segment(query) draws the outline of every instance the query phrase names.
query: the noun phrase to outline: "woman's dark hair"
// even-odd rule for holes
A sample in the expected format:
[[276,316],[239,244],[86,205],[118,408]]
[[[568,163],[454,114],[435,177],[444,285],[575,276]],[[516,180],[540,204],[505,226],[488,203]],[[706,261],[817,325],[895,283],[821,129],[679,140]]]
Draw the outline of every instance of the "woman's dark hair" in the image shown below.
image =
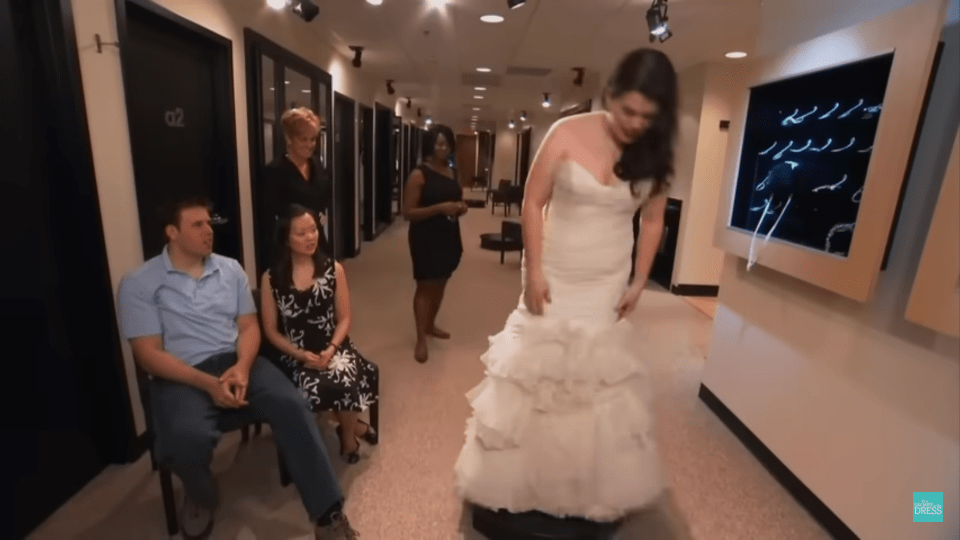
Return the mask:
[[[271,282],[274,290],[285,291],[293,287],[293,267],[292,254],[289,244],[289,239],[293,221],[308,214],[312,217],[319,228],[320,222],[318,215],[308,208],[298,204],[289,205],[289,210],[276,224],[274,246],[279,255],[271,268]],[[324,243],[324,236],[321,232],[318,236],[318,244],[313,257],[314,265],[314,278],[319,277],[325,270],[329,260]]]
[[425,134],[422,141],[422,158],[426,161],[434,152],[437,140],[439,135],[443,135],[447,142],[450,148],[451,154],[455,154],[456,150],[456,143],[454,133],[450,127],[440,124],[434,124]]
[[678,84],[676,72],[669,58],[659,50],[648,48],[640,48],[629,53],[622,58],[606,85],[611,97],[616,98],[633,91],[638,92],[658,105],[658,111],[649,127],[638,140],[626,146],[613,172],[620,178],[631,183],[632,189],[636,190],[642,180],[653,178],[655,183],[651,194],[657,194],[669,186],[669,177],[674,174],[674,144],[678,127]]

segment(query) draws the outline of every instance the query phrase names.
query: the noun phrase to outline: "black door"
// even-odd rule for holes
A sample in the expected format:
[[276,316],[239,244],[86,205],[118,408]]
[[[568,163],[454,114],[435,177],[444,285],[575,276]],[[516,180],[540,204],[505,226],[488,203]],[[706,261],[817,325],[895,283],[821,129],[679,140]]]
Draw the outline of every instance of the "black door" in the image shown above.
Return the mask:
[[23,538],[111,462],[122,463],[129,457],[133,431],[131,409],[124,379],[96,185],[94,175],[69,2],[49,0],[15,0],[0,2],[0,72],[5,80],[0,85],[0,133],[10,157],[0,178],[0,327],[3,331],[4,389],[0,394],[0,409],[6,412],[0,430],[5,455],[0,465],[0,538]]
[[158,209],[171,200],[191,196],[207,196],[214,204],[215,252],[242,261],[234,112],[230,63],[232,58],[230,42],[145,0],[117,0],[125,92],[139,214],[145,259],[158,254],[166,242]]
[[362,179],[362,197],[361,230],[365,241],[372,241],[376,235],[376,221],[375,217],[376,211],[375,190],[374,129],[375,122],[373,108],[366,106],[360,106],[361,116],[361,127],[360,138],[361,152],[360,156],[363,170]]
[[393,111],[377,102],[375,106],[375,137],[376,141],[374,146],[375,156],[375,188],[374,202],[375,206],[376,234],[380,234],[393,220],[392,203],[393,180],[396,173],[395,159],[396,154],[395,150],[396,140],[393,123]]
[[529,170],[530,162],[531,142],[532,128],[527,127],[522,133],[518,135],[518,177],[517,181],[519,186],[525,186],[526,181]]
[[352,258],[358,254],[357,199],[355,135],[355,101],[335,92],[334,103],[334,194],[336,205],[334,233],[340,241],[335,246],[337,258]]

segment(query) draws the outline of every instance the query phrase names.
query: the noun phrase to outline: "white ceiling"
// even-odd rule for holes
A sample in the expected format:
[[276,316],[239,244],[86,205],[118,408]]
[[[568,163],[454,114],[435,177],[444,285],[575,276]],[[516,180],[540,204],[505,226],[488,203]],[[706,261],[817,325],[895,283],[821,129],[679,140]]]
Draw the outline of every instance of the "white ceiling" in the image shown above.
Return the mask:
[[[508,10],[507,0],[450,0],[445,8],[433,8],[434,0],[383,0],[382,6],[372,6],[365,0],[317,0],[322,12],[315,23],[321,36],[343,55],[352,58],[351,45],[363,46],[362,69],[371,80],[393,79],[398,96],[414,98],[414,105],[437,121],[464,128],[475,106],[481,107],[480,120],[502,124],[525,109],[533,120],[546,113],[541,106],[544,92],[551,92],[552,113],[597,94],[600,84],[623,53],[643,45],[664,49],[679,70],[707,61],[728,61],[723,54],[734,49],[753,53],[759,26],[761,0],[668,0],[668,18],[673,37],[664,43],[649,44],[645,13],[653,0],[529,0],[520,9]],[[573,86],[574,67],[586,67],[586,81],[582,87]],[[479,19],[484,14],[498,14],[506,18],[501,24],[488,24]],[[509,74],[510,68],[534,69],[542,74]],[[491,67],[489,74],[477,73],[477,67]],[[474,86],[488,88],[478,93]]]

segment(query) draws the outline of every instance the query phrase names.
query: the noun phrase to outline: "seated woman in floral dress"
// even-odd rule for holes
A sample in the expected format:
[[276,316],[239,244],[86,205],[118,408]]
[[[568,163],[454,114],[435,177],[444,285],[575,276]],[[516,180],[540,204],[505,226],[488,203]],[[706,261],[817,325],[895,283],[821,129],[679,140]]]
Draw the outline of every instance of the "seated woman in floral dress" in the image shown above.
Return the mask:
[[[334,412],[339,422],[337,433],[340,438],[341,454],[351,465],[359,460],[359,437],[371,444],[377,444],[378,435],[369,424],[358,419],[358,415],[378,399],[379,368],[361,356],[348,336],[351,322],[349,295],[344,268],[322,250],[318,216],[304,206],[292,205],[287,215],[283,216],[278,225],[275,248],[280,256],[262,278],[261,291],[262,316],[265,338],[281,352],[280,363],[308,401],[313,411],[329,410]],[[278,316],[282,322],[283,335],[278,329]]]

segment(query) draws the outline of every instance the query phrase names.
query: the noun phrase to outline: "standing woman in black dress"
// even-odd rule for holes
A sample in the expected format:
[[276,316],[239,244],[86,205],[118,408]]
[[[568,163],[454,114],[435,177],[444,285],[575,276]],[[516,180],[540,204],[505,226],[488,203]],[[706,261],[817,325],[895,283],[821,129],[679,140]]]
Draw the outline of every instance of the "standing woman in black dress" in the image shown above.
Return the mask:
[[316,152],[318,136],[323,126],[318,116],[305,106],[285,111],[281,118],[281,124],[286,144],[286,153],[265,166],[262,174],[265,197],[263,219],[260,234],[261,244],[266,248],[262,250],[262,267],[266,268],[273,264],[279,249],[272,245],[277,221],[281,217],[286,215],[291,204],[298,204],[307,208],[319,215],[320,233],[323,237],[321,244],[326,249],[329,245],[323,228],[327,222],[327,216],[332,196],[332,183]]
[[428,359],[427,336],[449,339],[450,334],[436,327],[435,322],[443,297],[447,281],[459,264],[463,252],[458,218],[466,213],[467,207],[463,199],[462,189],[449,164],[449,158],[455,150],[455,138],[451,129],[443,125],[435,125],[426,134],[423,141],[423,162],[410,175],[404,193],[403,216],[409,223],[409,244],[417,288],[414,297],[414,310],[417,338],[414,356],[417,361],[423,363]]

